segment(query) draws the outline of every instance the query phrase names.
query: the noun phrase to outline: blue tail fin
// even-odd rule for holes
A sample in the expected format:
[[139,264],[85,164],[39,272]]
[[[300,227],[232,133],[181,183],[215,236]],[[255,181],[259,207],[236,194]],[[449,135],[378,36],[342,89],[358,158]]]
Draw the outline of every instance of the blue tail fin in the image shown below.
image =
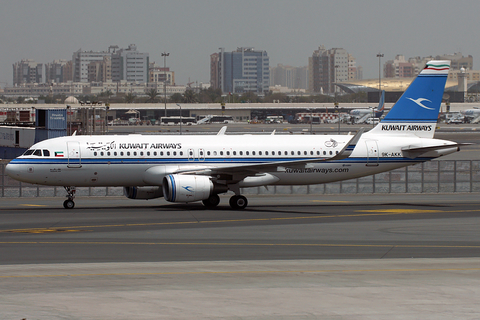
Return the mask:
[[450,65],[450,61],[436,60],[428,62],[426,66],[411,84],[385,117],[372,131],[393,134],[413,134],[422,137],[433,137],[440,108]]
[[374,110],[376,119],[377,118],[379,118],[383,115],[385,106],[385,90],[382,90],[381,97],[379,103],[379,104],[375,110]]

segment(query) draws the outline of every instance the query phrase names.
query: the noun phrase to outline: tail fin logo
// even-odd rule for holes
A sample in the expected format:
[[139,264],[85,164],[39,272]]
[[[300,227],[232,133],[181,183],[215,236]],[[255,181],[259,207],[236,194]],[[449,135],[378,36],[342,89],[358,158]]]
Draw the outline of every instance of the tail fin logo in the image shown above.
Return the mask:
[[423,98],[419,98],[415,100],[415,99],[410,98],[406,98],[414,102],[419,106],[425,109],[430,110],[435,110],[435,108],[430,108],[422,104],[425,101],[432,102],[431,100]]

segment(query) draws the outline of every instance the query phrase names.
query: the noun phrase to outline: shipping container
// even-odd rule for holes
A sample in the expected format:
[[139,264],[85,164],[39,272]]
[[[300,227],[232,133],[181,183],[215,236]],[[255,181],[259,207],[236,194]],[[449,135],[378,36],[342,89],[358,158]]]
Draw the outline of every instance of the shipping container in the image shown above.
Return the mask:
[[67,126],[67,109],[36,109],[36,127],[43,128],[51,130],[66,130]]

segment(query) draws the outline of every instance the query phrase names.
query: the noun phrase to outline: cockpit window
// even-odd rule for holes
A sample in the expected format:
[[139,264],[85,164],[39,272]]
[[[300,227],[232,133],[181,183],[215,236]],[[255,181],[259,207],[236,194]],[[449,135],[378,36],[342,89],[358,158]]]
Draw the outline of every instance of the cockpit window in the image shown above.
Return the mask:
[[27,156],[33,154],[33,152],[36,150],[32,149],[29,149],[22,155]]
[[43,152],[43,156],[45,157],[49,157],[50,155],[50,154],[49,150],[44,149]]
[[33,154],[33,155],[38,156],[42,156],[42,150],[38,149],[34,151]]

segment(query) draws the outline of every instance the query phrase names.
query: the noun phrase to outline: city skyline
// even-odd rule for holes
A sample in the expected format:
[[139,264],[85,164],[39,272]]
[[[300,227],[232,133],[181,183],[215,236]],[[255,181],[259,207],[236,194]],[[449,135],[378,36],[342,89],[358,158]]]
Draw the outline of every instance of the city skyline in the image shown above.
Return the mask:
[[12,64],[23,59],[31,59],[38,62],[47,63],[57,59],[71,59],[72,53],[78,50],[106,50],[108,45],[115,44],[123,48],[134,42],[141,52],[149,52],[151,61],[163,66],[162,52],[170,52],[166,65],[176,72],[176,83],[199,82],[208,83],[210,79],[209,65],[210,55],[222,47],[229,51],[244,46],[266,51],[270,58],[270,67],[280,64],[296,66],[308,66],[308,58],[319,45],[324,45],[328,48],[344,48],[355,57],[358,66],[363,66],[364,78],[374,78],[378,76],[378,52],[384,53],[383,63],[399,54],[407,56],[423,56],[449,54],[458,52],[475,57],[480,55],[480,44],[472,40],[472,32],[480,24],[474,13],[479,6],[478,2],[466,0],[451,3],[447,1],[403,1],[394,6],[377,0],[325,2],[301,0],[294,3],[270,0],[241,2],[208,0],[198,2],[191,0],[167,1],[139,1],[133,6],[127,1],[85,1],[80,3],[49,0],[38,2],[32,0],[18,1],[3,0],[0,15],[0,23],[2,27],[0,61],[0,86],[12,85]]

